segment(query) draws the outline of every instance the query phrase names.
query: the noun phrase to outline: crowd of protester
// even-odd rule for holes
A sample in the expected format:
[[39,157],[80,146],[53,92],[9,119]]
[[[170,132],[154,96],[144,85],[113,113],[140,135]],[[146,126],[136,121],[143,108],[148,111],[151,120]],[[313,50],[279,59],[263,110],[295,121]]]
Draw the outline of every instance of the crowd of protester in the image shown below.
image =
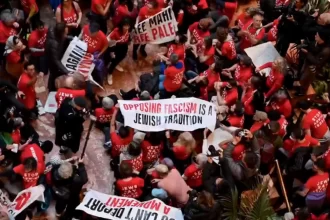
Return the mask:
[[[212,220],[225,219],[223,197],[233,197],[232,191],[237,190],[239,199],[245,192],[257,189],[265,176],[270,175],[279,196],[271,208],[281,217],[288,210],[293,210],[285,219],[328,219],[330,199],[329,173],[330,167],[330,123],[328,90],[330,53],[330,12],[317,9],[310,10],[307,0],[283,1],[262,1],[256,6],[247,7],[240,15],[234,17],[239,3],[233,0],[148,0],[92,0],[86,24],[82,24],[82,12],[78,2],[72,0],[50,1],[57,23],[50,27],[40,19],[40,5],[34,0],[20,0],[17,9],[6,1],[0,1],[0,55],[1,67],[0,90],[0,163],[3,169],[0,176],[7,177],[9,182],[21,182],[23,190],[41,184],[46,186],[45,195],[55,201],[56,216],[60,219],[96,219],[74,209],[80,202],[80,192],[89,179],[82,158],[75,156],[79,149],[85,122],[93,114],[96,119],[95,127],[104,133],[104,153],[112,159],[109,165],[115,176],[114,191],[116,195],[144,201],[156,198],[171,206],[181,209],[185,220],[204,219]],[[135,25],[160,12],[168,6],[172,7],[179,27],[174,41],[158,45],[160,51],[153,57],[152,71],[142,74],[133,88],[120,89],[119,96],[113,94],[103,97],[97,95],[98,87],[78,73],[68,71],[61,61],[63,55],[71,40],[76,37],[87,43],[87,52],[93,54],[95,67],[91,76],[101,85],[112,85],[112,73],[120,74],[126,70],[120,64],[126,56],[132,56],[134,62],[149,56],[146,51],[146,44],[133,44],[131,35]],[[176,129],[158,132],[142,132],[124,125],[124,118],[119,108],[118,99],[141,101],[179,97],[183,98],[194,97],[215,103],[217,111],[216,128],[230,133],[233,138],[216,146],[208,145],[208,138],[212,131],[201,129],[189,132]],[[44,140],[34,128],[39,115],[35,86],[38,80],[42,80],[48,74],[48,92],[56,91],[57,111],[54,116],[55,140]],[[246,53],[245,49],[270,41],[279,53],[278,58],[257,68]],[[46,211],[45,205],[36,201],[15,219],[32,219],[33,214]],[[54,145],[60,148],[60,155],[52,156],[48,162],[44,156],[52,151]],[[0,187],[12,199],[11,188]],[[294,61],[288,58],[292,49],[297,57]],[[315,94],[306,98],[311,87]],[[278,172],[282,174],[281,179],[276,176]],[[132,45],[132,54],[127,53]],[[104,166],[97,171],[103,173]],[[284,202],[287,195],[289,204]],[[280,166],[276,170],[276,160]],[[281,187],[282,181],[286,192]]]

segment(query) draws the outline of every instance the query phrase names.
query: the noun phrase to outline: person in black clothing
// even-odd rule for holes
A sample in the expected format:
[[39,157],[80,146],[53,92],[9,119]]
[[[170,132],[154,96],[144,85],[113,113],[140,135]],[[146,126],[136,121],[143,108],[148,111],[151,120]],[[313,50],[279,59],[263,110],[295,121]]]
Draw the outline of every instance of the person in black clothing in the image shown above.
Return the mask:
[[59,109],[57,110],[55,118],[55,127],[56,125],[55,134],[55,144],[61,147],[61,153],[66,153],[69,148],[75,154],[79,149],[80,142],[82,131],[83,131],[84,115],[86,112],[87,103],[84,97],[77,97],[72,99],[67,97],[62,103]]
[[65,162],[60,165],[54,166],[51,172],[52,190],[56,203],[55,210],[56,208],[56,216],[63,220],[70,220],[74,217],[76,219],[81,219],[81,213],[75,209],[79,205],[80,201],[79,195],[82,188],[84,184],[88,183],[88,178],[87,173],[85,167],[81,158],[79,158],[76,166],[68,162]]
[[68,28],[67,28],[65,23],[57,23],[55,27],[56,28],[50,28],[47,35],[45,50],[45,54],[48,58],[48,64],[50,72],[50,74],[48,82],[48,87],[49,91],[56,91],[55,83],[55,79],[59,76],[70,73],[61,62],[62,56],[65,51],[66,48],[64,47],[65,43],[65,40],[68,32]]

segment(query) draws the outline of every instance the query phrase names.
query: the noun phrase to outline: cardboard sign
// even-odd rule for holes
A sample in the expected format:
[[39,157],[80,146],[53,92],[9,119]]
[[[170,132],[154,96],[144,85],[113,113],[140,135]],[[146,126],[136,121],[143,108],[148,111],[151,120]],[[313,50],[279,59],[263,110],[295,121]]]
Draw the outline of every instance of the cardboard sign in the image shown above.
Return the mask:
[[155,131],[170,130],[191,131],[202,128],[207,128],[213,131],[216,123],[216,108],[214,104],[197,98],[178,98],[174,99],[168,99],[144,101],[132,101],[118,100],[121,112],[124,117],[125,126],[129,126],[141,131]]
[[171,7],[167,7],[157,14],[137,24],[135,27],[132,38],[133,38],[134,44],[159,44],[168,42],[174,40],[176,35],[177,27],[177,22],[174,14]]
[[145,202],[140,202],[136,200],[131,198],[109,195],[92,190],[86,194],[84,199],[80,205],[75,209],[81,210],[85,212],[90,215],[106,219],[117,220],[121,220],[142,219],[165,220],[183,220],[183,216],[181,210],[164,204],[163,202],[157,199],[153,199]]
[[46,103],[44,109],[45,112],[52,113],[56,113],[57,109],[57,104],[55,96],[56,96],[56,92],[50,92],[48,95]]

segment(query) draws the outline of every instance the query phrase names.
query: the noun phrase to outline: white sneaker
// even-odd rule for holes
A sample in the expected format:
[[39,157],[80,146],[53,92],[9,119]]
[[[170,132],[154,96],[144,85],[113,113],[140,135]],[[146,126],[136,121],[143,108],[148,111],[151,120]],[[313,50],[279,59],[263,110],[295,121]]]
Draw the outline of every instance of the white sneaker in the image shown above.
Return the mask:
[[113,81],[112,83],[112,73],[110,76],[109,74],[107,80],[109,85],[112,85]]
[[117,65],[116,68],[116,70],[120,71],[118,72],[123,72],[124,70],[121,66]]

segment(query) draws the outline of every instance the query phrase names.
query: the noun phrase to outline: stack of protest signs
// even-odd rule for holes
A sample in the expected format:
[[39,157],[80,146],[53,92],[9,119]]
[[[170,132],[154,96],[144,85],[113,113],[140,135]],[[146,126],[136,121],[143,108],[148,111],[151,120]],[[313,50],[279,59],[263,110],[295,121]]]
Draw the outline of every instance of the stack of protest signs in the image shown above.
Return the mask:
[[119,220],[125,219],[128,220],[137,219],[142,220],[142,219],[165,220],[183,220],[183,216],[181,210],[167,205],[161,201],[157,199],[153,199],[145,202],[140,202],[136,200],[131,198],[109,195],[92,190],[90,190],[86,195],[80,205],[75,209],[81,210],[92,216],[99,217],[104,219]]
[[214,104],[197,98],[177,98],[175,99],[168,99],[144,101],[139,101],[131,100],[133,101],[119,100],[120,108],[122,114],[124,118],[125,126],[128,126],[138,130],[147,132],[152,131],[174,130],[187,131],[191,131],[202,128],[207,128],[213,131],[216,123],[216,108]]

